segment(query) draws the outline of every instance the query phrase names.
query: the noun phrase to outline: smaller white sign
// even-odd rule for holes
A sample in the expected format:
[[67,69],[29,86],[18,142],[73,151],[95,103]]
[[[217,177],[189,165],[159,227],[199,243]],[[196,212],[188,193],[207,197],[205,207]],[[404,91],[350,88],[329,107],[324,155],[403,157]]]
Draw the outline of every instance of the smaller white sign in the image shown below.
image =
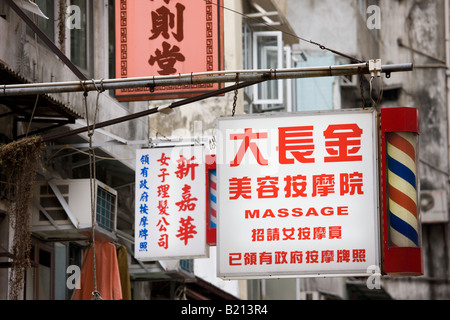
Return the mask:
[[206,235],[206,177],[203,151],[203,147],[187,147],[144,149],[137,151],[136,161],[135,214],[135,257],[142,261],[151,261],[169,259],[187,259],[203,257],[207,256]]

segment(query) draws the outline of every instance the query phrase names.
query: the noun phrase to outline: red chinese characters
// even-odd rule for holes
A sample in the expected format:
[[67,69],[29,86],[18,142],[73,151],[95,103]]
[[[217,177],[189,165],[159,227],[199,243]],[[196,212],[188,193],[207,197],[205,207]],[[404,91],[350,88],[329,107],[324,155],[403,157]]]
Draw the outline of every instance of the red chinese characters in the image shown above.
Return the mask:
[[190,216],[189,215],[186,219],[182,218],[180,220],[180,227],[176,236],[178,238],[182,241],[183,241],[185,245],[187,245],[189,240],[193,238],[196,233],[197,235],[196,226],[191,223],[195,220]]
[[255,265],[253,266],[276,265],[327,264],[332,263],[342,264],[349,263],[366,263],[366,249],[339,249],[337,250],[319,250],[289,251],[275,251],[253,252],[237,252],[229,253],[228,258],[228,265],[234,267],[246,266]]
[[[177,161],[178,164],[177,169],[175,172],[177,178],[183,181],[186,180],[191,181],[195,181],[195,170],[199,165],[196,161],[195,155],[189,159],[185,158],[182,154]],[[188,244],[189,240],[193,238],[197,233],[196,228],[198,228],[194,224],[194,218],[188,214],[186,218],[182,217],[180,218],[179,223],[180,226],[176,235],[176,237],[186,245]],[[191,185],[185,184],[182,188],[182,199],[175,204],[178,206],[178,212],[190,212],[195,210],[197,204],[198,198],[192,196],[191,191]]]
[[[301,126],[297,127],[282,127],[278,128],[278,163],[281,165],[290,165],[296,163],[300,163],[307,164],[316,163],[315,152],[318,148],[314,140],[314,126]],[[327,155],[323,159],[324,163],[355,162],[359,162],[363,160],[362,155],[358,154],[361,148],[361,139],[363,131],[357,124],[330,125],[323,133],[325,140],[325,144],[320,146],[326,151]],[[243,133],[231,134],[228,139],[242,141],[234,159],[230,164],[231,167],[236,167],[240,165],[246,153],[250,150],[259,165],[268,167],[269,163],[266,156],[261,153],[258,142],[263,143],[268,141],[268,132],[253,132],[253,128],[246,128]]]
[[250,149],[257,161],[259,165],[263,166],[268,165],[268,161],[263,157],[260,151],[258,146],[254,140],[267,139],[268,135],[267,133],[254,133],[252,129],[245,129],[244,134],[231,134],[230,137],[231,140],[242,140],[238,151],[235,158],[231,164],[231,167],[236,167],[240,165],[248,149]]
[[195,210],[196,206],[196,201],[198,201],[198,199],[192,196],[191,193],[191,186],[187,185],[186,185],[182,188],[183,192],[182,194],[182,198],[179,202],[175,202],[179,209],[177,210],[180,211],[191,211]]
[[324,198],[336,194],[343,196],[347,195],[352,196],[364,195],[363,181],[364,175],[358,171],[351,173],[310,175],[287,176],[283,178],[275,176],[266,176],[253,179],[249,177],[244,177],[240,178],[236,177],[229,179],[228,187],[230,200],[251,199],[303,198],[310,196],[314,198],[319,197]]
[[358,154],[361,147],[361,138],[363,131],[359,128],[357,124],[347,124],[343,125],[330,125],[326,131],[324,131],[324,136],[326,139],[326,150],[330,156],[325,157],[325,162],[337,162],[358,161],[362,161],[362,156]]
[[313,240],[334,239],[338,240],[342,239],[342,226],[330,226],[328,227],[303,227],[281,228],[253,229],[252,231],[251,238],[252,242],[263,242],[267,241],[269,242],[305,240]]
[[[287,127],[279,129],[279,158],[280,164],[293,164],[295,160],[301,163],[314,163],[315,159],[311,157],[314,153],[315,147],[313,139],[313,126],[306,126],[304,127]],[[288,158],[288,154],[291,154],[292,158]]]
[[169,211],[168,201],[166,199],[170,199],[169,189],[170,191],[170,184],[164,184],[167,176],[171,176],[168,172],[169,163],[170,159],[164,152],[161,156],[157,161],[160,165],[159,172],[161,173],[157,176],[161,178],[160,184],[157,188],[158,203],[159,219],[157,225],[157,229],[160,233],[160,237],[158,242],[158,246],[167,250],[169,247],[169,237],[167,232],[167,228],[170,224],[167,219],[170,216]]

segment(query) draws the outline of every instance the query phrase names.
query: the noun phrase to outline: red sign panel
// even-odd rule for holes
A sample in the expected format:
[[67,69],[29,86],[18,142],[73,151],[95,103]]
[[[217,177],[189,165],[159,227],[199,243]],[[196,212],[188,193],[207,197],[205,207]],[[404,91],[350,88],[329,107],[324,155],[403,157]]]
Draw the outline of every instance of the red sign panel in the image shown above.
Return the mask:
[[[216,2],[208,1],[166,0],[150,0],[142,1],[116,0],[116,78],[123,78],[177,75],[211,71],[222,70],[224,62],[223,51],[223,9],[222,0]],[[168,99],[190,97],[220,88],[219,84],[194,84],[153,88],[151,93],[149,88],[133,88],[116,90],[116,99],[123,101]]]

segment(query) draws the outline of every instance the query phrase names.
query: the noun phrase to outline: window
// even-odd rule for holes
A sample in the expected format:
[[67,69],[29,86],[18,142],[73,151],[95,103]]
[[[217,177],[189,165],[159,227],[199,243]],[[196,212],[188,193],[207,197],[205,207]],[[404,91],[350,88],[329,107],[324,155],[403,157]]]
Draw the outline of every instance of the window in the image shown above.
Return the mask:
[[[254,69],[260,69],[274,70],[283,68],[283,48],[282,33],[277,31],[272,32],[255,32],[253,35],[253,65]],[[254,104],[283,104],[283,81],[267,81],[255,86],[254,85],[253,100]]]
[[82,247],[75,243],[63,243],[59,242],[49,243],[45,243],[34,239],[30,254],[30,259],[31,267],[26,269],[25,296],[25,300],[63,300],[70,299],[74,290],[69,290],[66,283],[68,275],[67,270],[67,265],[75,265],[81,268],[82,264]]
[[[326,110],[331,110],[336,108],[334,100],[334,95],[335,85],[339,85],[339,81],[338,78],[332,77],[315,77],[317,78],[295,79],[296,103],[296,107],[297,111]],[[334,56],[328,53],[310,51],[312,52],[302,52],[302,54],[297,53],[294,55],[297,59],[297,67],[331,66],[335,64]]]
[[[55,14],[57,9],[53,0],[36,0],[35,2],[41,10],[49,19],[46,19],[37,15],[33,14],[28,11],[25,11],[27,14],[45,35],[53,42],[55,42]],[[27,27],[27,35],[34,37],[34,33],[31,28]],[[45,45],[43,41],[39,38],[39,44]]]
[[[283,46],[282,32],[278,31],[254,31],[247,23],[243,23],[243,67],[247,70],[251,69],[273,71],[285,68],[291,68],[293,63],[293,58],[290,46]],[[254,86],[245,88],[244,110],[248,113],[253,113],[277,111],[292,111],[294,108],[295,98],[294,100],[295,93],[292,80],[270,80]]]
[[1,3],[0,1],[0,17],[4,19],[7,19],[7,7],[8,7],[6,3],[2,1]]
[[97,192],[97,200],[96,221],[98,226],[108,231],[113,231],[114,227],[116,207],[116,196],[98,185]]
[[109,78],[115,78],[115,9],[114,0],[108,0],[108,58]]
[[53,248],[37,241],[32,247],[30,255],[31,267],[27,268],[26,275],[25,298],[27,300],[50,300],[54,299],[54,272],[53,257],[54,253]]
[[93,7],[93,2],[89,0],[71,0],[70,3],[77,11],[75,13],[77,16],[73,18],[81,20],[70,30],[70,57],[73,63],[80,68],[83,72],[87,74],[91,73],[93,56],[92,52],[93,44],[93,23],[92,19]]

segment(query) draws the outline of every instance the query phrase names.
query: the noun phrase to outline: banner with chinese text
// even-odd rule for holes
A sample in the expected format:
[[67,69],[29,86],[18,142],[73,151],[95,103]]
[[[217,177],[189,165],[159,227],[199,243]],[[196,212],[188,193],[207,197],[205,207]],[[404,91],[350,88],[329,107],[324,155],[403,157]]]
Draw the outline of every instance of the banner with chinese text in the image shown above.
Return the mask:
[[[215,1],[169,0],[147,0],[143,1],[127,0],[117,0],[115,8],[116,22],[116,45],[115,49],[116,63],[116,78],[123,78],[160,76],[186,74],[199,72],[223,70],[224,59],[223,52],[223,11],[222,0]],[[158,87],[151,93],[148,88],[133,88],[116,90],[116,98],[120,101],[149,100],[181,98],[197,95],[220,88],[220,84],[193,84],[191,85]]]
[[206,235],[206,175],[203,154],[203,147],[192,147],[160,148],[137,150],[136,165],[135,238],[135,257],[140,260],[147,261],[170,259],[181,259],[207,256]]
[[218,276],[224,278],[246,278],[365,275],[369,273],[368,268],[380,265],[378,191],[378,170],[376,112],[358,110],[320,113],[276,114],[253,117],[222,118],[218,120],[218,133],[220,137],[217,152],[218,188]]

